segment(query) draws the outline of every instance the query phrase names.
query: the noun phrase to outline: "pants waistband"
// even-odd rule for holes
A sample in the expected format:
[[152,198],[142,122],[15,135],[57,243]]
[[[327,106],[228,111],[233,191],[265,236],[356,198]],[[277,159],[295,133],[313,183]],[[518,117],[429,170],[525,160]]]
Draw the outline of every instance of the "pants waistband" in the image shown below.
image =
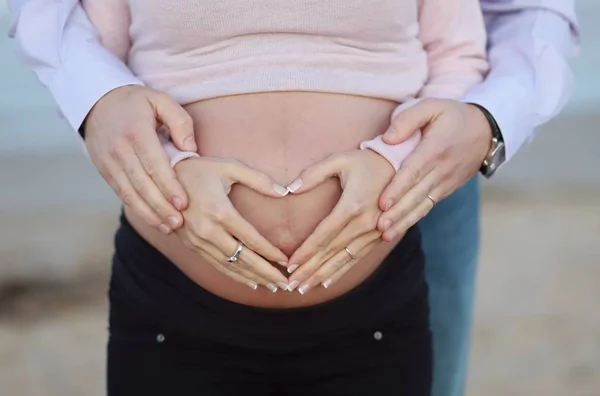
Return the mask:
[[350,291],[332,300],[313,306],[285,309],[273,309],[248,306],[229,301],[213,294],[196,284],[184,274],[169,260],[140,236],[123,216],[120,227],[115,237],[116,251],[113,260],[113,271],[111,285],[111,314],[116,304],[127,304],[134,311],[176,331],[187,331],[197,334],[225,340],[238,339],[241,333],[253,338],[260,338],[269,343],[305,338],[325,333],[368,327],[370,323],[388,316],[405,315],[410,323],[410,302],[426,300],[427,289],[424,276],[424,258],[420,248],[420,233],[417,227],[412,228],[370,277]]

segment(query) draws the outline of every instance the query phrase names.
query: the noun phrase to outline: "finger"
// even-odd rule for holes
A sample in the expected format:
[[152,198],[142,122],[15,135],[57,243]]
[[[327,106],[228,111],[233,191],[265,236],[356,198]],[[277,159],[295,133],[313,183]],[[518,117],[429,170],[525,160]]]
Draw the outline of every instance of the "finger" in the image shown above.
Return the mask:
[[433,203],[429,200],[424,201],[409,213],[405,216],[400,219],[392,228],[385,232],[382,237],[386,241],[390,241],[402,234],[403,234],[429,213],[433,207]]
[[340,176],[343,168],[343,157],[340,155],[331,155],[305,169],[298,178],[288,185],[287,188],[291,193],[298,194],[304,193],[313,189],[333,177]]
[[355,240],[346,248],[355,255],[353,259],[348,252],[343,248],[334,256],[319,267],[317,271],[306,280],[297,290],[303,294],[317,285],[321,284],[326,288],[331,285],[330,278],[343,267],[353,261],[353,265],[369,252],[363,249],[373,242],[380,239],[380,233],[373,231],[361,236]]
[[365,256],[374,248],[377,246],[377,239],[363,248],[358,255],[358,259],[348,261],[345,265],[340,268],[331,276],[321,283],[323,287],[328,288],[334,284]]
[[160,217],[164,223],[168,224],[172,229],[176,229],[180,227],[183,221],[181,213],[172,206],[146,172],[139,159],[132,147],[124,147],[119,158],[122,167],[130,182],[139,195],[153,210]]
[[[287,279],[280,271],[249,248],[244,247],[235,264],[237,266],[242,269],[255,274],[274,284],[280,286],[285,284],[287,289]],[[222,257],[222,262],[226,263],[228,258],[232,256],[236,251],[238,246],[238,241],[229,234],[223,229],[216,226],[212,233],[211,242],[221,251]]]
[[243,243],[248,248],[266,259],[284,266],[288,266],[288,258],[282,251],[274,246],[253,226],[239,214],[232,205],[228,205],[227,213],[219,219],[222,226],[228,233]]
[[[342,231],[334,234],[334,237],[326,247],[320,248],[315,255],[310,258],[310,260],[315,260],[320,263],[325,262],[333,257],[337,253],[342,250],[356,239],[365,234],[375,230],[380,213],[379,211],[367,211],[356,217],[346,224]],[[301,271],[297,276],[301,279],[304,279],[301,274],[305,271]],[[381,232],[377,230],[376,233],[380,236]],[[298,268],[302,268],[305,266],[303,265]]]
[[218,264],[213,260],[211,260],[214,267],[227,276],[233,280],[239,283],[244,284],[254,290],[256,290],[260,284],[254,280],[245,276],[245,274],[239,274],[231,270],[220,264]]
[[162,147],[157,134],[153,132],[133,142],[133,148],[146,172],[157,186],[163,195],[169,202],[173,204],[176,210],[182,210],[186,208],[188,203],[188,197],[183,187],[178,180],[173,169],[171,167],[166,153]]
[[387,187],[383,191],[379,199],[379,206],[381,210],[386,211],[392,207],[410,190],[422,180],[425,176],[431,172],[438,162],[435,160],[436,156],[432,148],[423,141],[405,161],[400,168],[398,172]]
[[434,100],[419,100],[409,102],[397,108],[392,115],[390,125],[382,137],[383,141],[387,144],[394,145],[399,144],[406,140],[418,130],[423,128],[437,116],[437,107]]
[[141,197],[132,185],[128,177],[118,165],[112,161],[108,161],[105,165],[107,173],[110,175],[110,178],[105,178],[111,187],[115,192],[124,205],[130,208],[148,224],[152,227],[159,230],[165,234],[170,234],[173,230],[164,223],[158,215]]
[[435,187],[439,180],[439,176],[438,171],[434,170],[429,173],[417,184],[409,191],[390,209],[382,214],[379,219],[377,226],[380,231],[384,232],[383,239],[387,241],[392,240],[395,236],[392,228],[405,217],[410,213],[421,206],[425,201],[429,206],[433,206],[432,202],[427,196]]
[[[218,270],[234,280],[245,284],[255,290],[260,286],[263,286],[273,292],[277,291],[279,287],[275,284],[261,277],[254,273],[243,268],[237,263],[239,262],[230,263],[223,259],[219,250],[214,245],[204,241],[204,243],[201,242],[197,245],[202,245],[205,251],[210,251],[211,253],[210,257],[205,259],[211,263]],[[288,286],[282,284],[281,287],[284,288]]]
[[188,238],[190,235],[182,235],[178,232],[178,236],[183,240],[185,245],[192,250],[197,253],[206,261],[212,265],[218,270],[230,278],[239,283],[242,283],[256,291],[259,285],[267,285],[269,282],[257,276],[257,275],[240,270],[237,266],[229,268],[224,264],[231,264],[222,262],[221,253],[217,247],[209,242],[194,237]]
[[313,232],[293,254],[289,261],[291,268],[296,268],[306,262],[318,252],[326,252],[329,244],[352,220],[360,215],[363,209],[359,206],[352,204],[348,196],[344,191],[338,203],[327,217],[321,221]]
[[170,96],[162,93],[157,93],[151,100],[157,118],[163,125],[167,126],[170,132],[170,136],[175,146],[183,151],[191,151],[196,152],[198,149],[195,141],[193,127],[193,120],[189,114]]
[[289,191],[285,187],[275,183],[273,179],[264,173],[252,168],[238,162],[232,162],[227,176],[235,183],[240,183],[264,195],[277,198],[288,195]]
[[381,233],[377,228],[377,222],[381,212],[377,211],[367,211],[350,221],[344,229],[339,233],[336,236],[331,242],[329,246],[329,249],[336,253],[348,246],[355,240],[361,236],[375,230],[379,237]]

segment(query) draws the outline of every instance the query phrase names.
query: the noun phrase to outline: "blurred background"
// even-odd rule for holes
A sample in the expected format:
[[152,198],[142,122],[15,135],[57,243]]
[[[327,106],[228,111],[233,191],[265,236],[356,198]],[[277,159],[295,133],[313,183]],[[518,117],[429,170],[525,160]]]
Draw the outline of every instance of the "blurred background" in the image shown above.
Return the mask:
[[[477,302],[468,392],[468,396],[600,396],[600,250],[600,22],[600,1],[578,0],[578,10],[584,42],[580,57],[572,63],[576,79],[575,94],[569,106],[559,117],[541,129],[535,143],[524,150],[490,182],[484,182],[483,247],[479,273]],[[103,395],[104,352],[106,333],[106,292],[112,237],[120,205],[83,154],[77,136],[59,116],[48,93],[16,59],[7,36],[9,15],[2,1],[0,13],[0,396],[48,396]]]

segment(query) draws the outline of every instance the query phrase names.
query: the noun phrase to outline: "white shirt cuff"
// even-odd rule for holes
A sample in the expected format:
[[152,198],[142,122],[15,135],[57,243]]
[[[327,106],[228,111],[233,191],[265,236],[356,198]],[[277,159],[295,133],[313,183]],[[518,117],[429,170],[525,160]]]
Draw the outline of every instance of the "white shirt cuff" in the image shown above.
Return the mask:
[[48,86],[61,112],[73,129],[78,130],[89,112],[98,100],[106,94],[116,88],[127,85],[143,85],[142,81],[134,76],[125,64],[103,47],[96,45],[90,45],[70,55],[61,65],[61,67],[56,69],[56,73]]
[[532,136],[529,132],[534,128],[533,121],[533,114],[529,114],[532,108],[534,108],[530,102],[532,99],[527,90],[520,86],[518,82],[508,77],[500,77],[496,78],[490,78],[475,87],[460,100],[464,103],[471,102],[482,106],[490,112],[495,119],[499,126],[503,136],[506,149],[506,164],[514,155]]

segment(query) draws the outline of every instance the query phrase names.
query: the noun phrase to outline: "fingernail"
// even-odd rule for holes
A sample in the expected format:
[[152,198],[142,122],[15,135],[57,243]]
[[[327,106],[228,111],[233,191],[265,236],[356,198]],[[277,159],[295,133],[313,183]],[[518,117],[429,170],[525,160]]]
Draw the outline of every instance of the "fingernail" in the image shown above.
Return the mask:
[[322,286],[327,289],[333,282],[334,281],[330,278],[328,279],[323,282],[322,281]]
[[271,292],[275,293],[278,289],[279,288],[275,285],[271,283],[267,284],[266,286]]
[[282,290],[287,291],[289,287],[289,285],[283,282],[278,282],[277,284]]
[[256,283],[252,281],[248,281],[246,284],[246,285],[254,290],[256,290],[258,287],[257,283]]
[[299,281],[297,280],[293,280],[288,286],[288,291],[290,291],[291,292],[295,290],[295,288],[299,285]]
[[384,221],[383,226],[383,231],[385,231],[389,229],[392,223],[392,221],[388,219]]
[[177,228],[179,224],[179,219],[176,217],[172,216],[168,218],[168,221],[172,228]]
[[286,196],[290,191],[286,188],[277,184],[274,184],[273,187],[276,193],[282,196]]
[[171,230],[171,228],[164,224],[160,224],[159,227],[159,229],[163,234],[168,235],[170,234]]
[[310,285],[308,284],[303,284],[298,290],[299,293],[303,295],[304,294],[310,289]]
[[386,211],[390,209],[393,205],[393,201],[391,200],[387,200],[389,201],[386,201],[385,205],[385,209]]
[[193,136],[188,136],[190,137],[185,138],[183,144],[184,149],[187,151],[194,151],[194,153],[197,149],[195,141]]
[[278,261],[277,263],[281,266],[282,266],[286,267],[288,264],[286,261]]
[[396,233],[392,231],[387,234],[387,235],[390,241],[392,240],[396,237]]
[[183,200],[179,197],[175,196],[174,198],[173,196],[173,203],[175,207],[179,210],[182,210],[183,208]]
[[296,264],[293,264],[291,265],[287,268],[287,272],[291,274],[292,273],[300,266]]
[[296,179],[296,180],[291,183],[291,184],[287,186],[287,190],[289,190],[289,192],[293,193],[297,190],[302,186],[302,180],[300,179]]

